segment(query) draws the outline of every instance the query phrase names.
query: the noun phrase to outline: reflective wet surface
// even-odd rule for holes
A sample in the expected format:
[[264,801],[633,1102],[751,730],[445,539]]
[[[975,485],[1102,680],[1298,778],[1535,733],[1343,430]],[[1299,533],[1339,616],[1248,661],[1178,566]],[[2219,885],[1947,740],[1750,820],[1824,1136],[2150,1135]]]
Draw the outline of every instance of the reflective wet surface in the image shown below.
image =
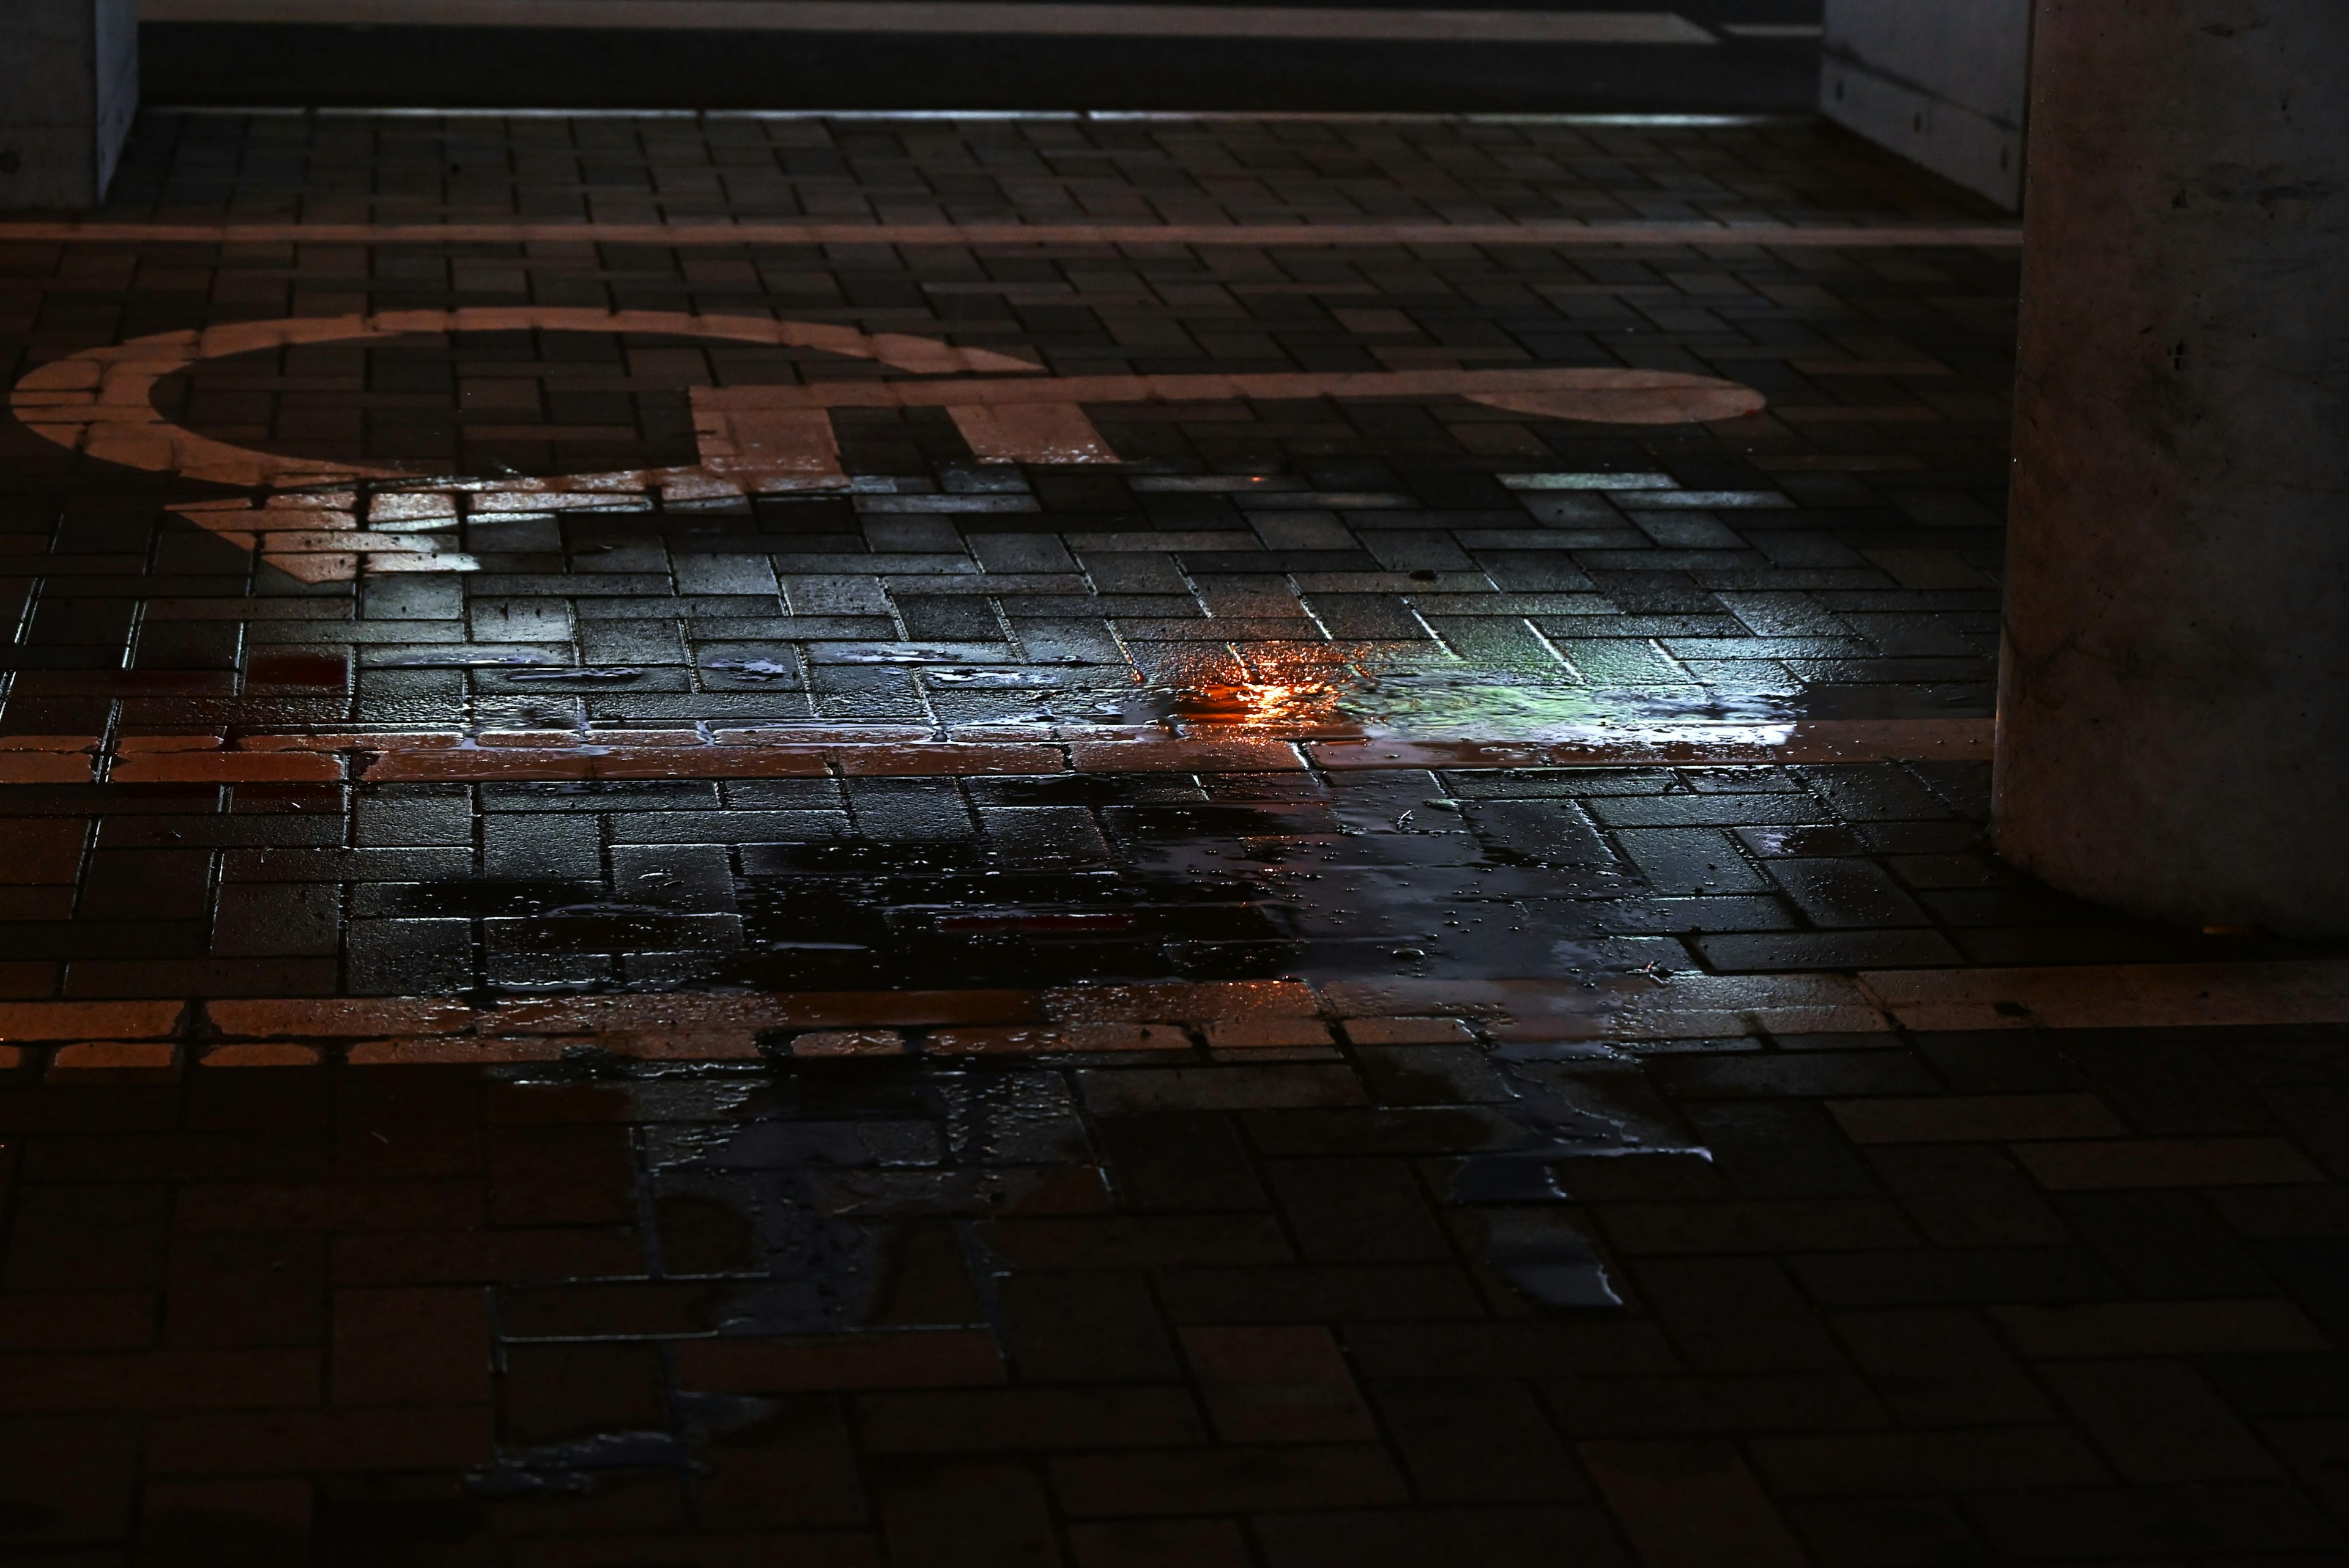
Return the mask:
[[[17,422],[0,430],[12,634],[0,731],[0,1557],[45,1565],[827,1564],[845,1568],[1323,1568],[1418,1564],[2315,1563],[2342,1554],[2348,965],[2255,931],[2149,928],[2055,896],[1999,862],[1985,831],[2013,253],[1952,197],[1804,129],[1407,122],[152,117],[107,219],[185,225],[96,237],[0,221]],[[1574,369],[1704,377],[1767,400],[1665,424],[1476,400],[1485,376]],[[1034,421],[893,392],[784,409],[811,387],[928,387],[952,376],[1063,379],[1092,398]],[[1493,237],[1495,223],[1766,220],[1782,243]],[[1208,229],[1332,222],[1482,224],[1472,242],[1392,232],[1286,244]],[[1074,219],[1165,225],[1165,238],[975,239],[959,222]],[[756,321],[748,339],[543,324],[566,310]],[[819,217],[889,238],[718,238],[675,225]],[[459,239],[412,226],[514,216],[640,226]],[[296,342],[395,312],[492,312],[378,339]]]

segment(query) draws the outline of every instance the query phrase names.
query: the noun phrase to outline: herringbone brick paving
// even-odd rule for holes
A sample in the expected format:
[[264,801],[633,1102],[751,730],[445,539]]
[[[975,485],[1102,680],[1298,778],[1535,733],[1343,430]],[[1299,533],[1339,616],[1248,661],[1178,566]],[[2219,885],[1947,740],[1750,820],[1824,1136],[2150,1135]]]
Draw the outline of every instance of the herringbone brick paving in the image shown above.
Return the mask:
[[[1022,356],[1061,376],[1583,365],[1694,372],[1762,389],[1765,412],[1713,424],[1603,428],[1438,397],[1092,407],[1117,463],[983,463],[941,409],[845,409],[833,418],[849,492],[421,512],[480,568],[305,580],[169,510],[232,492],[0,435],[16,618],[0,742],[1,1038],[0,1541],[25,1563],[1144,1565],[2237,1563],[2337,1561],[2349,1460],[2342,982],[2329,956],[2249,934],[2154,931],[2065,903],[2002,868],[1984,840],[1986,766],[1925,743],[1989,712],[2013,259],[1984,247],[460,242],[7,239],[0,319],[12,373],[139,335],[289,315],[561,305],[804,319]],[[1978,222],[1970,208],[1812,130],[1543,124],[195,117],[147,123],[109,221],[1125,222],[1712,220],[1848,224]],[[692,389],[880,373],[823,356],[586,333],[462,333],[206,361],[157,390],[166,416],[216,441],[337,461],[400,457],[494,480],[692,462]],[[1802,721],[1916,723],[1904,748],[1774,763],[1744,753]],[[1584,766],[1454,747],[1570,737]],[[1369,768],[1341,748],[1363,735],[1405,748]],[[764,747],[761,777],[695,761]],[[577,764],[485,772],[531,747]],[[632,745],[678,776],[617,777]]]

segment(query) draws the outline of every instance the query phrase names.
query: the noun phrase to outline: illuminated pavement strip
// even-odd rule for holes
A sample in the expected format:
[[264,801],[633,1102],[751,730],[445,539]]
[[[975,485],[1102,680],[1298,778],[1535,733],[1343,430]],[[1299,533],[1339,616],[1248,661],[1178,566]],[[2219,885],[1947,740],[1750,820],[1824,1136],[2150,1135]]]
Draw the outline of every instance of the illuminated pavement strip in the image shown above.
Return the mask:
[[[628,1058],[695,1061],[756,1060],[787,1036],[796,1056],[1065,1054],[1163,1060],[1204,1043],[1217,1061],[1331,1053],[1340,1036],[1352,1044],[1673,1039],[1932,1030],[2349,1023],[2349,960],[1743,975],[1615,976],[1593,987],[1575,979],[1176,982],[1035,990],[597,995],[520,1000],[484,1009],[454,998],[247,999],[205,1003],[201,1025],[181,1001],[0,1003],[0,1068],[28,1065],[28,1047],[51,1046],[51,1075],[171,1072],[189,1058],[188,1037],[200,1032],[202,1066],[451,1064],[555,1060],[583,1046]],[[408,781],[1236,771],[1979,760],[1989,755],[1992,724],[1978,720],[1849,721],[1622,733],[1509,742],[1247,737],[930,740],[909,729],[859,741],[846,726],[790,742],[680,742],[690,731],[600,736],[584,751],[568,733],[499,737],[302,735],[125,738],[111,754],[108,782],[125,783]],[[0,781],[88,782],[98,758],[94,740],[8,738]]]
[[1215,1062],[1333,1057],[1339,1034],[1354,1046],[1445,1043],[1483,1036],[1497,1043],[1628,1041],[1919,1031],[2311,1025],[2349,1022],[2349,960],[1728,975],[1630,974],[1591,986],[1575,979],[1173,982],[1035,990],[592,995],[522,999],[482,1009],[457,998],[218,999],[195,1011],[181,1000],[0,1003],[0,1068],[23,1068],[46,1047],[49,1076],[174,1073],[191,1057],[203,1067],[456,1065],[557,1060],[583,1047],[626,1058],[666,1061],[756,1060],[771,1049],[802,1057],[1072,1054],[1168,1064],[1203,1041]]
[[907,223],[812,222],[657,223],[608,222],[440,223],[68,222],[0,222],[0,242],[89,243],[533,244],[585,242],[689,247],[794,244],[999,245],[1045,244],[1221,245],[1264,247],[1419,245],[1586,247],[1623,246],[1758,247],[1766,249],[2017,248],[2021,229],[2003,225],[1822,225],[1535,222],[1521,223],[1448,223],[1421,221],[1248,224],[933,222]]
[[1391,739],[1304,730],[1221,736],[1171,736],[1160,727],[1102,727],[1072,736],[1012,726],[940,739],[927,727],[906,726],[808,726],[732,730],[515,731],[465,737],[456,732],[123,736],[106,752],[95,737],[0,737],[0,784],[373,783],[843,777],[970,777],[1154,772],[1209,773],[1407,769],[1482,769],[1578,767],[1823,764],[1899,760],[1982,761],[1990,758],[1993,727],[1989,719],[1930,720],[1821,720],[1778,725],[1595,730],[1539,740]]

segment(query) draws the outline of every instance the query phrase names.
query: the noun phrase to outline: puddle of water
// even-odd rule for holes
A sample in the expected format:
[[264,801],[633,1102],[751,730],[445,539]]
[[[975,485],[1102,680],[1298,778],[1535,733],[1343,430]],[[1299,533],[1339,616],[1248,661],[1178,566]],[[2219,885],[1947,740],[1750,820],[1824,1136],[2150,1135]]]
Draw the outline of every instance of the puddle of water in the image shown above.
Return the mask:
[[700,666],[707,670],[722,672],[737,679],[764,682],[779,679],[797,680],[801,675],[796,664],[781,664],[765,659],[727,659],[711,661]]
[[501,654],[454,652],[400,655],[375,661],[373,667],[385,668],[460,669],[549,666],[554,663],[553,655],[525,652]]
[[[1640,885],[1567,801],[1453,801],[1420,776],[1352,779],[1326,793],[1271,780],[1272,799],[1198,799],[1196,787],[1109,777],[990,784],[981,811],[1043,809],[1032,843],[978,839],[950,796],[936,828],[957,837],[900,843],[860,838],[746,845],[727,898],[674,903],[645,895],[647,885],[513,877],[374,886],[368,914],[479,919],[481,974],[500,991],[557,984],[565,989],[751,987],[781,991],[1044,986],[1087,981],[1627,973],[1656,959],[1652,941],[1600,937],[1592,899],[1614,906]],[[670,785],[571,782],[531,787],[538,794],[660,802]],[[990,831],[1025,826],[991,818]]]
[[923,679],[932,685],[988,689],[1001,688],[1053,688],[1062,686],[1061,678],[1051,674],[1007,669],[939,669],[924,671]]
[[1561,1161],[1669,1153],[1710,1161],[1710,1151],[1683,1128],[1630,1061],[1604,1045],[1570,1045],[1500,1046],[1489,1051],[1486,1061],[1513,1098],[1497,1108],[1518,1126],[1519,1138],[1510,1146],[1470,1155],[1457,1164],[1447,1195],[1453,1203],[1486,1209],[1487,1260],[1517,1291],[1542,1306],[1559,1311],[1617,1310],[1624,1305],[1589,1238],[1551,1207],[1570,1202],[1555,1177]]
[[1084,979],[1255,977],[1285,971],[1298,951],[1271,890],[1242,867],[1215,875],[1137,864],[1061,870],[1007,867],[970,845],[851,843],[776,846],[741,889],[745,952],[730,965],[728,979],[781,989],[1047,985]]
[[934,646],[890,645],[824,648],[820,662],[858,665],[959,665],[970,662],[968,651]]
[[1602,1262],[1587,1238],[1555,1216],[1541,1213],[1497,1212],[1487,1216],[1487,1261],[1515,1288],[1539,1305],[1557,1311],[1618,1311],[1624,1305]]
[[980,1068],[915,1057],[810,1062],[782,1059],[768,1069],[714,1069],[744,1089],[725,1122],[657,1122],[644,1129],[652,1213],[666,1278],[719,1277],[730,1287],[713,1327],[720,1336],[837,1334],[893,1327],[985,1326],[1001,1330],[993,1294],[1005,1267],[982,1243],[971,1222],[1072,1181],[1101,1188],[1089,1139],[1064,1072],[1007,1063]]
[[1562,670],[1405,665],[1382,650],[1346,645],[1282,645],[1249,648],[1244,663],[1219,653],[1193,653],[1173,666],[1154,672],[1130,697],[1081,716],[1098,722],[1173,723],[1195,733],[1226,728],[1424,738],[1540,739],[1594,729],[1653,727],[1679,724],[1772,724],[1803,717],[1800,702],[1782,693],[1722,692],[1698,686],[1633,688],[1579,685]]
[[463,1480],[466,1491],[477,1497],[494,1499],[593,1491],[597,1472],[625,1470],[669,1470],[690,1473],[699,1470],[685,1442],[666,1432],[636,1431],[602,1434],[575,1441],[547,1445],[502,1454],[494,1464],[468,1472]]
[[1713,695],[1701,690],[1594,688],[1479,671],[1402,671],[1385,675],[1335,695],[1330,716],[1359,726],[1369,735],[1542,740],[1572,732],[1683,724],[1766,724],[1788,722],[1800,716],[1797,706],[1773,695]]
[[535,682],[580,681],[600,683],[617,683],[630,681],[642,677],[647,672],[642,668],[624,666],[581,666],[565,668],[538,668],[518,669],[507,676],[509,680]]

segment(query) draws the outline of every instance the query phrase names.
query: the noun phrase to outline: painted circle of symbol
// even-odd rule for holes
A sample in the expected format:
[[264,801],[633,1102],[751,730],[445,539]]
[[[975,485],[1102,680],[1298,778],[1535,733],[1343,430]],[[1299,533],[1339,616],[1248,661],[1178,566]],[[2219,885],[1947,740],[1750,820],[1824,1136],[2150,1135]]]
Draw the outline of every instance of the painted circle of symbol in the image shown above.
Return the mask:
[[[466,570],[471,562],[421,538],[440,516],[454,525],[457,495],[505,498],[500,511],[657,493],[668,501],[846,487],[829,412],[843,406],[944,409],[982,462],[1112,463],[1121,460],[1084,414],[1084,405],[1330,397],[1454,397],[1544,418],[1628,426],[1734,420],[1766,407],[1760,392],[1723,378],[1620,367],[1054,377],[1027,359],[909,335],[867,335],[839,325],[752,317],[546,307],[483,307],[247,323],[158,335],[79,353],[36,368],[18,382],[10,398],[18,420],[44,438],[104,461],[269,495],[261,500],[191,502],[171,509],[311,582],[348,578],[364,563],[374,570]],[[265,452],[206,438],[164,418],[150,401],[156,383],[202,360],[267,349],[434,334],[519,330],[655,335],[803,348],[867,361],[924,377],[689,388],[700,462],[689,466],[541,478],[469,479],[408,463],[354,463]],[[357,492],[332,489],[359,483],[373,490],[362,527]]]

